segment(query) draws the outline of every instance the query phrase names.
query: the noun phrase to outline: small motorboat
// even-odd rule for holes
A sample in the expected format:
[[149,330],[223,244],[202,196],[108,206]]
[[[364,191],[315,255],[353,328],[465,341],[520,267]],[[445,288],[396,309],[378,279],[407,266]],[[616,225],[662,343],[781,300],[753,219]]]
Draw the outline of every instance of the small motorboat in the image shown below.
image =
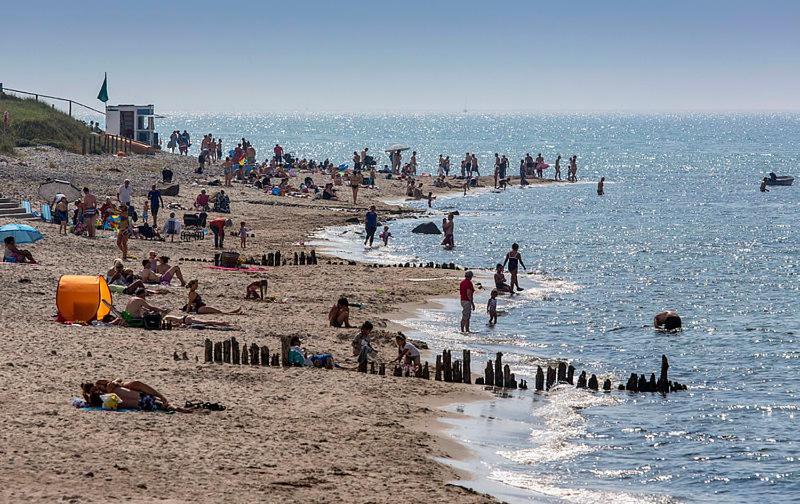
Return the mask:
[[791,176],[778,176],[774,173],[770,173],[769,176],[764,179],[767,186],[791,186],[795,178]]

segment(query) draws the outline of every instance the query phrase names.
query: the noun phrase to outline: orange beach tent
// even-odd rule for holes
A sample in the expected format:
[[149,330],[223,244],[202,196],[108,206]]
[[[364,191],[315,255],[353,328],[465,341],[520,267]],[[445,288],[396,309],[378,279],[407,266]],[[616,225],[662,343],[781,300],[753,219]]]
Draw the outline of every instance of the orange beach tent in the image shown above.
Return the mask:
[[95,320],[100,320],[110,312],[110,308],[101,301],[106,301],[110,306],[112,302],[112,296],[105,278],[101,276],[89,276],[63,275],[59,280],[56,296],[56,303],[59,315],[62,320],[77,322],[89,322]]

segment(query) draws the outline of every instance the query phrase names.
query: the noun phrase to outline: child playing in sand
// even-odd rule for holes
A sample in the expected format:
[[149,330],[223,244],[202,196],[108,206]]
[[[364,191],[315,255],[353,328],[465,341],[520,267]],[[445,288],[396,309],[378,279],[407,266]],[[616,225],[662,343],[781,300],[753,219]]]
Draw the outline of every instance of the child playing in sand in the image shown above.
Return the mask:
[[150,206],[148,201],[145,201],[142,212],[142,219],[145,224],[149,223],[148,222],[149,212]]
[[241,246],[242,249],[246,248],[246,243],[248,235],[248,230],[245,226],[245,222],[241,222],[240,224],[240,228],[238,233],[240,238]]
[[390,231],[389,230],[389,226],[385,225],[383,229],[383,231],[379,236],[382,241],[383,241],[384,245],[384,246],[388,246],[388,243],[389,239],[392,235]]
[[420,352],[413,344],[407,341],[406,337],[402,334],[398,334],[395,339],[398,349],[398,356],[395,361],[401,362],[404,367],[408,367],[411,371],[415,372],[421,367],[420,358]]
[[487,303],[487,312],[489,315],[489,325],[492,326],[497,323],[497,299],[498,293],[497,289],[492,289],[491,296]]

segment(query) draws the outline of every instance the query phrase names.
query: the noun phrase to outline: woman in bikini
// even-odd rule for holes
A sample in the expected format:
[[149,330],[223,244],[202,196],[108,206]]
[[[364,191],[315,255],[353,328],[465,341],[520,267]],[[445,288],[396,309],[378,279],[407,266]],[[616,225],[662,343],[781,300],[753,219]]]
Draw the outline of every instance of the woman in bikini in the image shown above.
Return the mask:
[[211,307],[205,304],[197,290],[199,284],[197,280],[193,279],[188,282],[186,286],[189,290],[188,297],[188,303],[184,306],[183,311],[200,314],[216,314],[235,315],[241,313],[241,308],[227,312]]
[[522,256],[519,252],[519,245],[516,243],[512,243],[512,250],[507,253],[504,261],[503,266],[508,266],[508,270],[511,276],[511,285],[512,293],[515,286],[518,292],[524,290],[519,286],[518,279],[518,266],[521,265],[525,270],[526,268],[522,260]]
[[152,387],[139,381],[123,381],[119,379],[113,381],[105,380],[98,380],[94,383],[81,383],[82,394],[88,405],[94,407],[100,407],[102,403],[101,395],[112,393],[117,395],[121,401],[118,407],[125,409],[136,409],[146,411],[174,411],[186,413],[191,411],[181,408],[174,408],[162,394]]
[[128,260],[128,241],[131,232],[130,227],[130,223],[127,210],[127,207],[123,206],[120,213],[120,220],[118,226],[118,231],[116,243],[118,247],[122,252],[122,260]]

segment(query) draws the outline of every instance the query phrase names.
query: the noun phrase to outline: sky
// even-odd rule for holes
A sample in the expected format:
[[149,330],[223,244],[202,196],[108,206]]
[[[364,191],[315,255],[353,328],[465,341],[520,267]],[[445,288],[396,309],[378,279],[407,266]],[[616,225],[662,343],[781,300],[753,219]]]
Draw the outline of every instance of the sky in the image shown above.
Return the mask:
[[35,9],[21,1],[3,4],[0,52],[0,80],[6,87],[68,97],[102,109],[96,98],[104,73],[108,72],[110,103],[156,104],[156,111],[209,112],[458,112],[464,108],[486,112],[800,110],[800,0],[671,0],[471,1],[405,0],[401,2],[336,0],[280,2],[248,0],[229,2],[194,0],[116,2],[38,0]]

